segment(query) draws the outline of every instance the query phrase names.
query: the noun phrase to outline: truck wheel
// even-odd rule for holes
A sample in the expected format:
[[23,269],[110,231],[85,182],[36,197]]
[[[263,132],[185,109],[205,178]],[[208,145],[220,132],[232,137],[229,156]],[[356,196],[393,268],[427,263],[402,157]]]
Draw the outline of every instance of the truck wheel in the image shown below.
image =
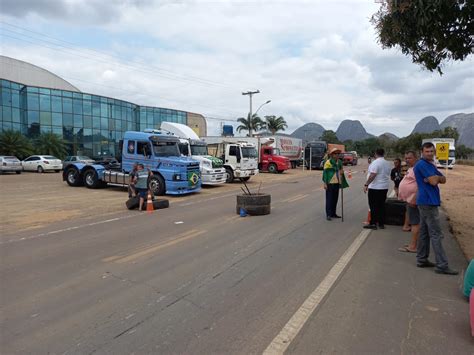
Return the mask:
[[163,178],[159,175],[154,175],[150,178],[149,185],[154,195],[164,195],[166,192],[165,182]]
[[234,175],[232,169],[228,168],[224,168],[226,169],[227,178],[226,176],[226,183],[232,183],[234,180]]
[[81,176],[79,172],[76,168],[69,168],[66,172],[66,181],[69,186],[74,187],[81,186],[83,185],[83,181]]
[[37,172],[39,173],[43,173],[44,171],[43,167],[39,166],[37,168]]
[[16,171],[16,174],[21,174],[23,172],[19,171]]
[[268,168],[268,172],[271,173],[277,173],[278,170],[276,164],[272,163],[273,164],[269,164]]
[[100,180],[99,182],[98,176],[96,171],[92,169],[88,169],[84,174],[84,183],[87,188],[95,189],[103,186],[103,185]]
[[249,180],[251,178],[249,177],[244,177],[239,179],[242,181],[246,181],[245,182]]

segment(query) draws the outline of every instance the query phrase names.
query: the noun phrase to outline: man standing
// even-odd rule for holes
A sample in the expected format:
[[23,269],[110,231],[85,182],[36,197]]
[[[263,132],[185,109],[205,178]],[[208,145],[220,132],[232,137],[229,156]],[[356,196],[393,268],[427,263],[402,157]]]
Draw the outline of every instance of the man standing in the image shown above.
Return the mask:
[[420,217],[416,202],[418,188],[413,168],[417,161],[417,154],[413,151],[409,151],[405,153],[405,159],[409,168],[405,176],[401,181],[399,188],[399,194],[398,196],[400,200],[407,201],[406,209],[409,223],[411,226],[412,238],[410,244],[403,246],[397,250],[404,252],[416,253],[417,249],[417,242],[419,237],[420,221]]
[[377,230],[377,224],[380,229],[384,229],[385,203],[390,182],[390,176],[391,170],[390,165],[384,158],[384,149],[380,148],[376,150],[375,159],[370,165],[368,169],[369,175],[365,185],[364,186],[364,192],[368,193],[368,199],[371,215],[370,224],[364,226],[364,228]]
[[[441,174],[434,164],[435,148],[432,143],[428,142],[423,144],[422,149],[422,157],[414,167],[418,191],[417,203],[420,214],[420,234],[417,249],[417,267],[432,267],[436,266],[435,272],[440,274],[457,275],[458,272],[449,268],[446,254],[442,245],[443,236],[440,224],[438,207],[440,206],[440,193],[438,185],[446,183],[446,177]],[[435,254],[436,265],[428,260],[430,249],[430,240]]]
[[336,148],[332,148],[326,161],[325,160],[322,179],[324,183],[324,188],[326,191],[326,218],[329,222],[333,218],[342,218],[336,214],[336,210],[339,193],[339,188],[345,188],[349,186],[344,175],[342,162],[339,158],[340,150]]

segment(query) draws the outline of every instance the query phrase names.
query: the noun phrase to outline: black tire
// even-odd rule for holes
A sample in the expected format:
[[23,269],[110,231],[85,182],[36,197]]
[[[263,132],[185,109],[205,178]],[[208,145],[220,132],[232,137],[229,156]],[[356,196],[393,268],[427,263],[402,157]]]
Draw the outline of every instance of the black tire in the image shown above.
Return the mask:
[[104,184],[99,180],[97,172],[93,169],[88,169],[84,172],[83,177],[84,184],[87,188],[96,189],[104,186]]
[[62,170],[55,170],[56,173],[58,173]]
[[278,169],[276,164],[272,163],[268,165],[268,172],[271,173],[277,173]]
[[243,181],[247,182],[250,178],[251,177],[244,177],[239,179],[242,181]]
[[406,207],[406,203],[395,198],[387,198],[385,205],[385,224],[390,225],[396,225],[400,226],[404,224],[405,215]]
[[149,184],[150,188],[155,196],[160,196],[165,194],[166,192],[166,188],[164,179],[159,175],[154,175],[149,178]]
[[[155,199],[153,202],[153,206],[154,210],[160,209],[164,209],[169,207],[169,200],[165,199]],[[142,207],[142,210],[146,210],[147,206],[146,200]]]
[[127,209],[132,210],[138,208],[139,204],[139,197],[137,196],[133,196],[126,201],[126,205]]
[[227,176],[226,179],[226,183],[232,183],[234,180],[234,175],[232,169],[226,167],[225,169],[226,171]]
[[240,214],[240,207],[244,208],[246,212],[250,215],[256,216],[263,215],[267,215],[271,213],[271,206],[269,205],[255,205],[253,206],[237,206],[236,211],[237,214]]
[[64,176],[66,181],[69,186],[74,187],[81,186],[84,184],[83,179],[78,170],[78,169],[72,167],[67,169]]
[[37,167],[37,172],[40,173],[44,173],[44,168],[40,166]]
[[23,172],[19,171],[16,171],[16,174],[21,174]]

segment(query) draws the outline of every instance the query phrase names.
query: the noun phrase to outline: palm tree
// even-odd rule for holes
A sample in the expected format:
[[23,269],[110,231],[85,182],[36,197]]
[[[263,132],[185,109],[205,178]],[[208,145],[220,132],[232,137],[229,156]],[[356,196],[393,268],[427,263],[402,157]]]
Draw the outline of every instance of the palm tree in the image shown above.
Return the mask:
[[33,148],[30,142],[20,131],[7,130],[0,133],[0,155],[10,155],[18,157],[19,159],[23,159],[32,154],[33,152]]
[[67,154],[66,143],[59,135],[52,133],[41,133],[38,137],[34,142],[34,146],[36,151],[40,154],[49,155],[53,155],[59,158],[64,158]]
[[277,132],[280,131],[284,131],[288,126],[285,120],[282,116],[278,117],[277,117],[273,115],[271,116],[265,116],[265,123],[266,129],[270,130],[273,135]]
[[251,120],[250,117],[250,113],[249,115],[248,113],[247,118],[241,117],[237,119],[237,123],[238,122],[242,124],[237,127],[237,132],[245,131],[249,131],[249,132],[248,136],[252,137],[252,131],[256,131],[262,128],[263,122],[261,118],[255,114],[253,114]]

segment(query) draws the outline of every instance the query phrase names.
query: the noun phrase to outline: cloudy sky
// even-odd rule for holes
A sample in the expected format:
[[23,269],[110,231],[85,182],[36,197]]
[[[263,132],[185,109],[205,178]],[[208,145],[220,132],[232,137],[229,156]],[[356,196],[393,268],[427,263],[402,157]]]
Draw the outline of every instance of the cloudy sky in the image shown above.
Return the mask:
[[209,134],[217,134],[221,123],[229,124],[249,111],[249,99],[241,92],[258,89],[261,93],[254,96],[254,110],[269,99],[271,103],[260,108],[259,115],[281,115],[287,120],[290,132],[307,122],[315,122],[335,131],[343,119],[359,119],[370,133],[379,134],[389,131],[400,136],[409,134],[418,120],[425,116],[435,115],[440,121],[454,113],[474,111],[474,65],[472,57],[464,62],[446,64],[443,77],[422,69],[396,50],[382,50],[377,43],[375,33],[369,19],[379,6],[374,0],[259,0],[2,0],[0,7],[0,54],[23,60],[45,68],[66,79],[85,92],[123,99],[137,104],[172,108],[200,113],[208,117]]

